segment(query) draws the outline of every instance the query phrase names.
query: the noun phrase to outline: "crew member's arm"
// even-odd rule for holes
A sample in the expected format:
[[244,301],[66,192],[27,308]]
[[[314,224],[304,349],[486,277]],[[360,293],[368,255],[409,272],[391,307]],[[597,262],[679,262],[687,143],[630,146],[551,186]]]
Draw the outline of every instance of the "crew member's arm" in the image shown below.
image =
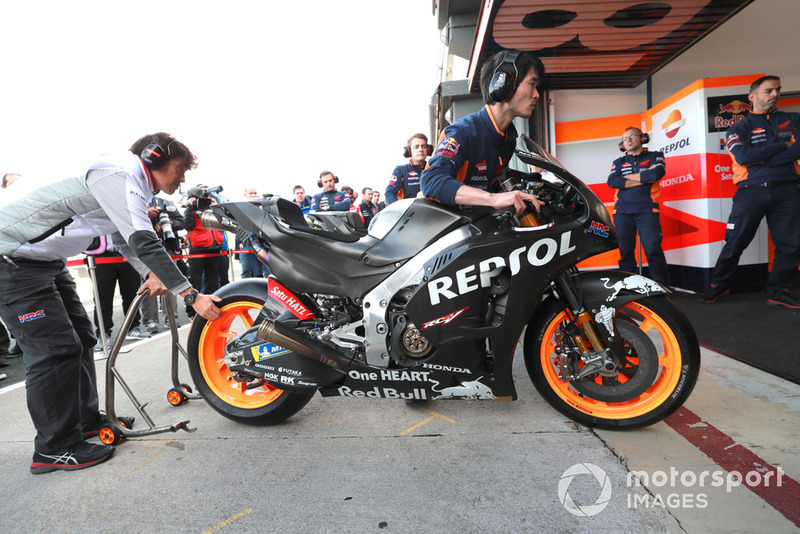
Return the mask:
[[747,136],[748,132],[743,128],[739,128],[740,123],[726,130],[726,145],[729,152],[732,156],[737,164],[744,166],[761,163],[763,163],[768,159],[784,151],[788,148],[788,144],[784,142],[771,143],[754,147],[750,146],[747,140]]
[[334,196],[332,205],[330,209],[332,211],[349,211],[351,206],[351,202],[349,196],[345,193],[342,194],[343,199],[337,202],[335,196]]
[[526,201],[531,203],[538,212],[543,204],[533,195],[520,191],[516,191],[493,193],[462,184],[456,192],[455,197],[455,203],[460,205],[489,206],[494,208],[500,210],[513,205],[515,207],[517,216],[521,215],[527,208]]
[[385,190],[384,195],[386,204],[388,205],[397,201],[398,200],[398,193],[403,187],[403,180],[400,169],[400,166],[396,166],[394,170],[391,178]]
[[[148,207],[146,198],[136,185],[134,177],[130,177],[122,170],[110,173],[99,171],[90,172],[87,178],[87,186],[99,205],[115,225],[118,231],[112,238],[121,252],[147,281],[137,292],[141,293],[144,289],[151,289],[150,297],[164,294],[167,290],[174,294],[183,295],[188,294],[192,288],[190,283],[177,268],[157,236],[147,215]],[[220,313],[210,311],[204,301],[209,298],[211,303],[219,298],[212,296],[205,296],[195,308],[199,314],[201,307],[206,315],[200,314],[207,319],[216,319]]]
[[774,167],[792,163],[800,159],[800,143],[795,142],[799,136],[800,138],[800,116],[796,115],[791,119],[794,123],[790,140],[787,144],[787,149],[767,159],[766,162],[768,166]]

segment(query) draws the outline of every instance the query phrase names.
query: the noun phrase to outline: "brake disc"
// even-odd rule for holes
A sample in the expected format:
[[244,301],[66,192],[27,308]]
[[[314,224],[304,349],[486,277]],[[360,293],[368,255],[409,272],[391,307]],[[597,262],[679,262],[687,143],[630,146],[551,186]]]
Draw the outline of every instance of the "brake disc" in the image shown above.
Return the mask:
[[[625,356],[626,360],[632,357],[639,358],[633,376],[624,375],[629,379],[624,383],[614,378],[603,377],[602,383],[597,383],[593,375],[572,382],[573,387],[579,392],[592,399],[604,402],[623,402],[636,398],[647,390],[653,383],[657,376],[659,367],[657,350],[651,339],[635,323],[618,319],[616,324],[617,330],[625,345],[626,351]],[[630,368],[626,366],[620,371],[623,373]]]

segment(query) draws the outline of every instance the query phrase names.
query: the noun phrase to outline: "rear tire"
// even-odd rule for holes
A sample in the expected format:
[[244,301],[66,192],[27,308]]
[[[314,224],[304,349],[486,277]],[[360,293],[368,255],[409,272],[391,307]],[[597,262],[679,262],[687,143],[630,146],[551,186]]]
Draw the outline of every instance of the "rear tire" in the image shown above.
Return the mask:
[[193,321],[188,340],[189,369],[194,383],[203,397],[215,411],[232,420],[249,425],[268,425],[282,422],[302,409],[312,398],[314,394],[291,392],[265,384],[249,388],[259,381],[237,382],[224,362],[224,348],[229,339],[246,331],[253,324],[265,301],[246,295],[229,295],[218,304],[223,316],[214,321],[209,321],[197,315]]
[[591,375],[577,382],[563,382],[560,376],[558,356],[555,349],[561,322],[566,320],[566,314],[557,299],[549,299],[529,322],[525,336],[524,351],[527,370],[536,388],[546,401],[563,414],[584,425],[615,430],[637,428],[653,424],[668,416],[680,407],[689,396],[697,380],[700,364],[700,350],[696,334],[682,312],[668,298],[659,296],[645,298],[628,303],[616,310],[615,321],[626,323],[617,329],[628,348],[627,364],[616,378],[604,378],[598,375]]

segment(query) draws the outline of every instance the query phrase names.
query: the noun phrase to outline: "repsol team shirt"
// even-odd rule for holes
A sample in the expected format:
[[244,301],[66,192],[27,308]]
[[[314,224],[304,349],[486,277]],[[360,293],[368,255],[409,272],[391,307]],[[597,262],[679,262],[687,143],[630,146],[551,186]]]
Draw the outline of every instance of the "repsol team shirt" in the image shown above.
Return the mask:
[[[625,213],[629,214],[659,212],[660,187],[659,180],[665,176],[665,159],[662,152],[645,150],[638,155],[632,155],[628,153],[614,161],[607,182],[610,187],[616,189],[614,213]],[[625,189],[627,175],[640,173],[640,179],[643,185]]]
[[311,211],[327,210],[328,211],[349,211],[351,204],[349,197],[344,191],[323,192],[314,195],[311,207]]
[[513,123],[504,133],[499,130],[489,107],[485,106],[481,111],[464,117],[446,128],[440,138],[434,154],[429,161],[429,167],[422,173],[421,188],[425,196],[450,205],[455,205],[455,194],[462,184],[488,191],[492,190],[495,182],[507,165],[513,153],[517,136]]
[[416,198],[420,190],[420,179],[425,166],[425,162],[419,165],[409,163],[395,167],[394,171],[385,191],[386,204],[390,204],[404,198]]
[[[800,114],[773,110],[766,113],[751,112],[741,121],[726,131],[726,146],[733,159],[734,183],[740,187],[759,183],[797,180],[800,175],[800,166],[797,162],[800,157],[800,143],[795,142],[800,136]],[[792,143],[791,147],[787,147],[787,143]]]

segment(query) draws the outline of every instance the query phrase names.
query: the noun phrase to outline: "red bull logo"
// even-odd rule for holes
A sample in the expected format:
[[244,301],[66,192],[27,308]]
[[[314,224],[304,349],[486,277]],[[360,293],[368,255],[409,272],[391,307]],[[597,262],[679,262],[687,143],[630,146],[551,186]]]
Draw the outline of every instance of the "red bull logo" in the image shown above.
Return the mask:
[[718,114],[722,114],[725,113],[729,114],[738,115],[742,113],[751,111],[751,107],[750,103],[741,101],[737,99],[727,104],[723,105],[721,104],[719,105]]

